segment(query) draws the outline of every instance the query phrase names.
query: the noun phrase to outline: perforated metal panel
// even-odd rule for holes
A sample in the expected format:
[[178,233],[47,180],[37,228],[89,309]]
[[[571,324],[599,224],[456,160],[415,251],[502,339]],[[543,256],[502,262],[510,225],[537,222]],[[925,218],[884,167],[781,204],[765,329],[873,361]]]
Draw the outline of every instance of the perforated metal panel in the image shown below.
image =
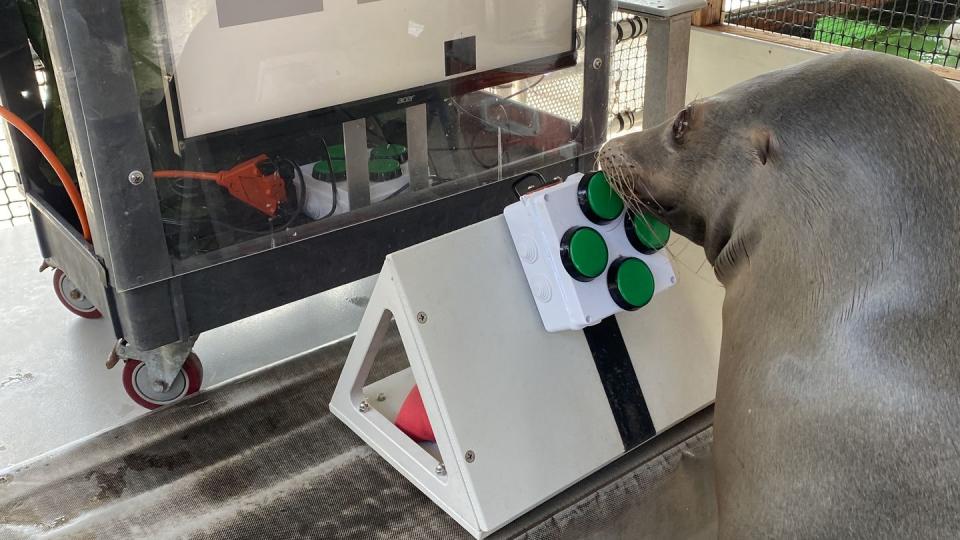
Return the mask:
[[[628,36],[616,43],[612,54],[611,85],[609,111],[612,119],[619,115],[635,116],[638,128],[642,110],[647,50],[645,37],[641,36],[632,38]],[[528,83],[528,88],[521,87],[516,90],[520,92],[516,97],[534,108],[573,122],[579,122],[582,114],[582,71],[585,67],[582,46],[578,52],[578,70],[569,70],[546,76]],[[582,37],[586,19],[582,1],[578,9],[578,32]],[[637,19],[635,15],[617,12],[613,17],[615,22]]]

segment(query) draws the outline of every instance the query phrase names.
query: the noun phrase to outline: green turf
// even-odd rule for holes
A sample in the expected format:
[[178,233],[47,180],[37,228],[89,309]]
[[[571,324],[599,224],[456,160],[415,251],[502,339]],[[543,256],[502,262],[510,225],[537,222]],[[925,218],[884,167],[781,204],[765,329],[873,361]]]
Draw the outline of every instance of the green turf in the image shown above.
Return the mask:
[[907,58],[926,63],[956,68],[960,59],[955,53],[947,50],[947,41],[939,36],[953,21],[934,22],[913,28],[913,24],[904,24],[902,28],[888,28],[870,21],[859,21],[838,17],[823,17],[817,20],[814,30],[813,40],[848,47],[875,51]]

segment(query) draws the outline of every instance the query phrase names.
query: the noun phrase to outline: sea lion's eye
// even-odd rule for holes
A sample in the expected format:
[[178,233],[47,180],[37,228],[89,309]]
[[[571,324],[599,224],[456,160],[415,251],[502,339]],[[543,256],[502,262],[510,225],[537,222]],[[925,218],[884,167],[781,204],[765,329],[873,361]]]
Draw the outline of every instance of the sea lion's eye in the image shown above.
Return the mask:
[[677,116],[674,122],[673,129],[673,135],[675,142],[682,143],[685,136],[689,129],[691,113],[689,108],[684,108]]

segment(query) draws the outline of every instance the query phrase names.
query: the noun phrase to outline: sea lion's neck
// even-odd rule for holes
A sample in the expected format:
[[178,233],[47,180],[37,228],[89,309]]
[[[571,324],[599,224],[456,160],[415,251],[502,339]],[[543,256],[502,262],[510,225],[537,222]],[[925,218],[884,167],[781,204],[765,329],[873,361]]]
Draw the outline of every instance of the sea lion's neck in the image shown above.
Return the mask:
[[927,233],[937,226],[924,212],[923,200],[905,196],[900,190],[876,188],[861,190],[859,186],[847,184],[847,189],[835,189],[824,196],[791,196],[780,201],[774,197],[741,205],[728,205],[709,218],[703,245],[708,259],[721,283],[728,286],[741,275],[749,274],[749,282],[776,292],[791,287],[787,282],[801,280],[804,288],[828,294],[841,294],[886,280],[912,281],[925,271],[914,264],[919,252],[939,243]]
[[720,205],[708,216],[704,220],[702,243],[707,260],[713,267],[718,280],[726,285],[725,280],[735,275],[742,264],[749,263],[751,253],[756,247],[755,243],[759,236],[755,233],[759,229],[751,222],[750,217],[742,213],[742,199],[732,198]]

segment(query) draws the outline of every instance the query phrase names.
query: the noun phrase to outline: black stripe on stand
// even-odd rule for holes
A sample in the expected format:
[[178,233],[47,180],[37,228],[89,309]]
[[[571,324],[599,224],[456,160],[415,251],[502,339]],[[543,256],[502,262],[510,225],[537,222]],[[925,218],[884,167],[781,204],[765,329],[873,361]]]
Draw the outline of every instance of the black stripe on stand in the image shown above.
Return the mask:
[[626,451],[629,450],[652,438],[656,433],[651,416],[617,321],[615,317],[609,317],[597,325],[585,328],[584,332]]

